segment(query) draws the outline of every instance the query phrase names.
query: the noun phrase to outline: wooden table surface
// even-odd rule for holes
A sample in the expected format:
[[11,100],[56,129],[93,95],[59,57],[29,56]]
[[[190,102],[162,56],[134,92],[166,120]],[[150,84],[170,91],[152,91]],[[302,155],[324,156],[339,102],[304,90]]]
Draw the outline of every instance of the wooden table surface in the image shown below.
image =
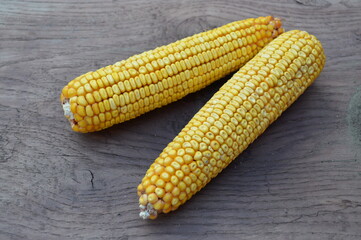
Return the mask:
[[[361,2],[357,0],[264,0],[260,1],[242,0],[162,1],[84,0],[76,1],[58,0],[54,1],[42,0],[17,1],[1,0],[0,5],[0,211],[0,239],[262,239],[361,239],[361,16]],[[283,18],[285,30],[302,29],[316,35],[323,44],[327,57],[326,65],[318,80],[274,124],[223,172],[177,211],[159,218],[155,221],[143,221],[138,216],[138,199],[135,189],[150,164],[196,112],[227,79],[222,80],[197,93],[190,95],[179,101],[130,121],[97,133],[83,134],[72,132],[65,118],[59,100],[59,93],[64,85],[78,75],[110,64],[133,55],[199,32],[234,21],[264,15],[274,15]]]

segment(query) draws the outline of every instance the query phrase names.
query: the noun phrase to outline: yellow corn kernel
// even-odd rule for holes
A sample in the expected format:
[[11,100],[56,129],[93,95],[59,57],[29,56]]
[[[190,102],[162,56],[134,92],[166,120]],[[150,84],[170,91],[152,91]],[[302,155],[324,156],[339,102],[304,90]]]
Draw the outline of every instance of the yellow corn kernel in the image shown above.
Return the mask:
[[94,114],[94,113],[92,109],[91,105],[87,105],[85,109],[86,110],[86,114],[88,117],[92,117]]

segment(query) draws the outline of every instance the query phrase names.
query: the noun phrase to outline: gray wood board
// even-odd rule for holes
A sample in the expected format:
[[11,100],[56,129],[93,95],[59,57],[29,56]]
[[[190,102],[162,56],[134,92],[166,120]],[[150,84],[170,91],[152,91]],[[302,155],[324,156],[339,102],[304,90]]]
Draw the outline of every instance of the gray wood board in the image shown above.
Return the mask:
[[[253,1],[249,0],[155,1],[88,0],[72,1],[61,0],[53,1],[38,0],[22,1],[0,0],[0,7],[0,194],[0,239],[267,239],[361,239],[361,81],[361,2],[357,0],[271,0]],[[323,44],[327,57],[325,69],[313,85],[256,141],[216,178],[177,211],[160,217],[155,221],[144,221],[138,218],[138,200],[136,188],[150,164],[196,112],[228,78],[222,80],[181,100],[132,120],[97,133],[83,134],[72,132],[63,114],[59,101],[59,93],[64,85],[78,75],[110,64],[133,55],[199,32],[234,21],[264,15],[274,15],[283,18],[285,30],[302,29],[316,35]]]

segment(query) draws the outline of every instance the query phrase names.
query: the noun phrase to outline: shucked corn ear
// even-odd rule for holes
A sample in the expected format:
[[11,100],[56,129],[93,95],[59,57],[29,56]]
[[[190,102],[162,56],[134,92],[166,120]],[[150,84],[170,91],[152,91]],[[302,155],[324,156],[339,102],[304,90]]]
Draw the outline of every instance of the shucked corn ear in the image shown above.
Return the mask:
[[79,132],[90,132],[100,130],[133,118],[159,107],[166,105],[202,88],[236,70],[248,61],[273,39],[283,32],[280,19],[269,16],[234,22],[212,30],[191,36],[181,40],[129,58],[93,72],[89,72],[76,78],[68,83],[63,89],[60,97],[63,105],[64,114],[70,122],[73,130]]
[[150,167],[138,188],[139,201],[141,210],[140,217],[145,218],[155,219],[159,213],[166,213],[175,210],[205,186],[211,179],[215,177],[251,143],[296,100],[315,79],[320,74],[325,62],[325,57],[321,43],[314,36],[302,31],[294,30],[281,35],[262,50],[227,82],[220,89],[199,111],[165,149]]

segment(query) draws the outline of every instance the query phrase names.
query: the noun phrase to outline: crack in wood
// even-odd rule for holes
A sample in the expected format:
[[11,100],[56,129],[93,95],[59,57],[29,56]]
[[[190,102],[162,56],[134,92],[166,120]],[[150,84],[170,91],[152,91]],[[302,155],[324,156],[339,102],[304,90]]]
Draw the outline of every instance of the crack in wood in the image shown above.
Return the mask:
[[91,176],[90,183],[91,181],[92,189],[94,189],[94,175],[92,171],[91,170],[87,170],[90,172]]

